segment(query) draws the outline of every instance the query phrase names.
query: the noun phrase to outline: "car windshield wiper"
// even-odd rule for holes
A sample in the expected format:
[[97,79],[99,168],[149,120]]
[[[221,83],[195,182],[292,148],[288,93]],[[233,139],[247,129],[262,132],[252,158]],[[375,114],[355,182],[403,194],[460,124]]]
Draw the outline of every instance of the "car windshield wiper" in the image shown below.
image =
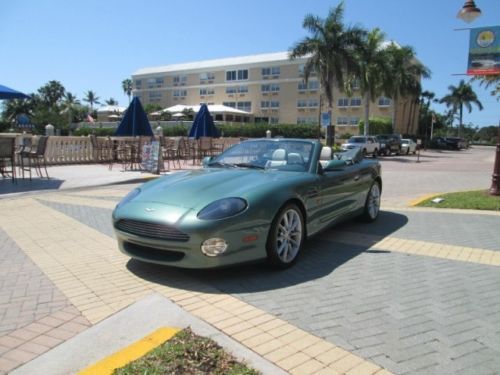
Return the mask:
[[217,161],[213,162],[208,164],[209,167],[216,166],[234,168],[238,165],[228,163]]
[[248,163],[237,163],[233,165],[239,167],[249,168],[258,169],[265,169],[264,167],[259,165]]

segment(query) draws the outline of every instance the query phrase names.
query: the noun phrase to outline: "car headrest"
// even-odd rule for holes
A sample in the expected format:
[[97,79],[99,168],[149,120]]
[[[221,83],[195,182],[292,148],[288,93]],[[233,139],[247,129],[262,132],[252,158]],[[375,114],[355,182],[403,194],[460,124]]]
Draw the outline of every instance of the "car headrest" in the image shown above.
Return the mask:
[[272,160],[286,160],[287,156],[287,153],[285,149],[275,149],[272,155]]
[[288,156],[288,164],[304,164],[304,160],[301,154],[299,153],[289,153]]
[[320,160],[324,161],[331,160],[332,158],[332,148],[327,146],[325,146],[321,148]]

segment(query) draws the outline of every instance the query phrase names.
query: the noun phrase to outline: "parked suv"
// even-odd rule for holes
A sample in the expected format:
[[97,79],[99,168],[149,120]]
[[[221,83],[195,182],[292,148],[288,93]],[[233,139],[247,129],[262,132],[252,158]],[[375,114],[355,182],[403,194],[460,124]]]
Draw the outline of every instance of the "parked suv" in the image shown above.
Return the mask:
[[392,153],[399,155],[401,152],[402,147],[402,143],[401,136],[397,134],[384,134],[375,136],[380,144],[379,155],[389,155]]
[[380,148],[379,143],[374,136],[354,136],[349,138],[347,142],[341,145],[342,150],[345,151],[355,148],[362,148],[363,156],[370,155],[376,157]]

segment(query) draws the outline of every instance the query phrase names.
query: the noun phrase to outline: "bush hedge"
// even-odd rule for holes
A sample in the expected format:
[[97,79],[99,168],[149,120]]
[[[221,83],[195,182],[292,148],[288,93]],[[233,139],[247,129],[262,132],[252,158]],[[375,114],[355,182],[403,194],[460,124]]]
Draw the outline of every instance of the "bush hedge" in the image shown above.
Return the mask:
[[[391,118],[379,117],[369,118],[369,135],[386,134],[390,134],[393,132],[392,127],[392,122]],[[359,125],[359,134],[364,134],[364,120],[360,120]]]
[[[222,136],[227,137],[258,138],[266,136],[266,131],[270,130],[273,137],[280,136],[290,138],[317,138],[318,127],[314,125],[276,124],[277,125],[261,124],[218,124],[217,127],[220,131]],[[108,128],[99,128],[81,127],[73,133],[78,136],[86,136],[90,134],[95,134],[98,136],[113,136],[115,129]],[[189,129],[189,125],[182,125],[167,126],[163,127],[163,136],[187,136]]]

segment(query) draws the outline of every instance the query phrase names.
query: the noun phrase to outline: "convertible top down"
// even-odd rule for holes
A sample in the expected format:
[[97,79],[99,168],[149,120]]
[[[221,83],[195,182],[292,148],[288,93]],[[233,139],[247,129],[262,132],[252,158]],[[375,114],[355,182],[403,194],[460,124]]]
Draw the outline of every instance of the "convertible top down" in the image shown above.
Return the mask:
[[147,183],[129,193],[116,207],[113,213],[113,224],[121,251],[134,258],[142,261],[187,268],[212,268],[266,259],[275,266],[286,268],[297,260],[305,239],[342,220],[360,215],[367,221],[375,221],[379,212],[382,185],[380,165],[376,159],[364,159],[359,149],[333,155],[332,149],[315,140],[289,139],[254,139],[235,145],[218,156],[205,158],[203,169],[177,172]]

